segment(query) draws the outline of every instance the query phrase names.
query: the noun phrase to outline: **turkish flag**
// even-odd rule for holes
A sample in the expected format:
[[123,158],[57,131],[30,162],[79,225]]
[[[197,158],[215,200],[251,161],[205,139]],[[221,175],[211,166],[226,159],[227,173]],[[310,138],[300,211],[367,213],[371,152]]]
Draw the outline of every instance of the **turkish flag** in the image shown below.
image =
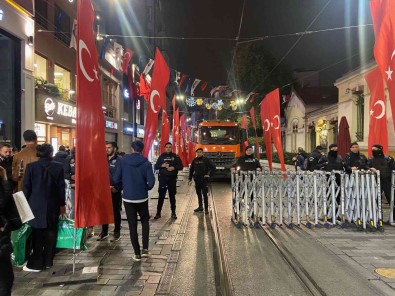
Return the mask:
[[174,153],[178,153],[177,144],[177,137],[179,126],[179,109],[177,108],[173,113],[173,124],[172,135],[173,151]]
[[161,153],[164,153],[165,151],[165,143],[169,142],[170,127],[170,123],[168,118],[167,113],[165,109],[163,109],[162,114],[162,121],[161,134],[161,138],[160,149]]
[[[371,12],[374,28],[376,40],[374,50],[374,55],[382,76],[386,83],[388,88],[390,103],[391,103],[392,117],[395,118],[395,43],[395,4],[393,0],[373,0],[370,2]],[[394,121],[394,129],[395,127],[395,119]]]
[[110,180],[105,148],[104,117],[102,108],[101,91],[99,75],[98,56],[94,39],[93,31],[94,11],[90,0],[78,0],[77,53],[77,111],[76,134],[75,203],[75,222],[74,227],[78,228],[81,227],[114,223],[113,214],[112,201],[110,189]]
[[267,104],[268,101],[264,98],[260,106],[260,113],[261,121],[264,133],[264,137],[266,154],[268,160],[270,172],[272,169],[272,146],[271,131],[271,127],[269,117],[269,112]]
[[368,155],[371,156],[371,149],[374,144],[379,144],[383,146],[383,150],[385,154],[388,154],[388,130],[386,112],[386,100],[384,92],[384,85],[382,75],[379,68],[377,67],[364,76],[370,91],[370,99],[369,110],[370,118],[369,125],[368,148]]
[[161,53],[157,47],[156,49],[155,60],[152,79],[150,96],[147,111],[147,115],[145,127],[144,142],[144,146],[143,155],[147,157],[151,148],[153,142],[156,136],[158,124],[158,113],[161,107],[165,106],[166,100],[166,87],[169,80],[170,72],[169,68]]
[[255,134],[255,151],[258,159],[260,159],[259,147],[259,143],[257,135],[257,130],[255,116],[254,108],[253,106],[250,110],[250,114],[252,123],[254,128]]
[[266,95],[267,105],[269,116],[268,118],[270,122],[271,135],[273,140],[274,145],[277,151],[281,165],[282,171],[285,171],[284,154],[283,154],[281,134],[280,115],[280,97],[279,90],[278,88]]
[[149,84],[144,77],[143,74],[140,74],[140,96],[143,96],[145,101],[149,102],[149,95],[151,91],[151,88]]
[[127,48],[125,53],[123,57],[122,68],[122,73],[126,73],[131,59],[134,53],[134,51]]

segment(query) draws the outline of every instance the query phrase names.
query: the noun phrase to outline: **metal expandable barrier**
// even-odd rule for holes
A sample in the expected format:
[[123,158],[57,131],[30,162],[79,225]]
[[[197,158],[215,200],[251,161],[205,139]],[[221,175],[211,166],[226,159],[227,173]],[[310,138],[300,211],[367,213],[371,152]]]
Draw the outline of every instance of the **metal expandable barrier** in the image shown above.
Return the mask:
[[[238,226],[252,226],[256,227],[260,224],[267,224],[272,227],[285,225],[289,227],[304,225],[309,228],[322,226],[328,228],[338,224],[342,227],[346,227],[349,223],[355,224],[359,229],[382,230],[382,213],[380,176],[379,171],[354,171],[351,175],[340,171],[325,172],[321,171],[308,172],[304,171],[272,172],[266,171],[260,172],[256,171],[237,171],[232,173],[231,179],[232,185],[232,220]],[[393,189],[391,199],[390,223],[392,222],[394,195]],[[395,170],[392,175],[392,188],[395,189]]]

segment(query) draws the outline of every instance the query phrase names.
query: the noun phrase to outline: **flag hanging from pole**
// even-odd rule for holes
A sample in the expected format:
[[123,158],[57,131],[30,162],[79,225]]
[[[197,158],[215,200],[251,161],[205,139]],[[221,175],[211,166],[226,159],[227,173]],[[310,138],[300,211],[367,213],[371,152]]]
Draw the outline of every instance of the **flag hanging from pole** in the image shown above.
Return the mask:
[[371,149],[374,144],[379,144],[383,146],[383,150],[385,154],[388,154],[388,130],[386,112],[386,101],[384,93],[384,84],[382,76],[378,67],[377,67],[365,75],[365,79],[368,85],[370,92],[370,101],[369,108],[370,112],[368,144],[368,155],[371,156]]
[[151,85],[151,91],[148,106],[144,138],[144,146],[143,155],[147,157],[157,133],[158,123],[158,114],[159,110],[165,106],[166,102],[166,87],[169,81],[170,71],[168,66],[161,53],[158,48],[156,48],[155,61],[152,80]]
[[169,142],[170,126],[170,124],[165,107],[162,111],[162,119],[161,136],[160,149],[161,153],[164,153],[165,151],[165,143]]
[[268,162],[270,171],[272,171],[272,145],[271,130],[271,126],[269,116],[269,112],[267,104],[268,101],[264,98],[260,106],[260,112],[261,122],[264,133],[265,149]]
[[131,59],[134,54],[134,51],[127,48],[125,53],[123,57],[122,68],[122,73],[126,73],[127,70]]
[[77,20],[75,19],[74,18],[73,23],[71,30],[71,37],[70,41],[69,48],[75,48],[73,49],[77,50],[76,38],[77,32]]
[[98,58],[93,32],[94,11],[90,0],[80,0],[78,3],[78,17],[77,38],[78,42],[77,51],[77,109],[76,142],[75,207],[75,228],[105,224],[110,224],[114,221],[111,195],[110,188],[110,180],[105,148],[104,119],[102,108],[101,91],[99,75]]

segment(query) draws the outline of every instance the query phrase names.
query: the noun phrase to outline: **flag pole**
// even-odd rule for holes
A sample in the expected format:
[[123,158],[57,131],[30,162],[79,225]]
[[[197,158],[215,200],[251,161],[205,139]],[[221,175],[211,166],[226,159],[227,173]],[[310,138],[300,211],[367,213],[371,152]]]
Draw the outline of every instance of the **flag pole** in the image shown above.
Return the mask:
[[73,271],[72,271],[74,275],[75,269],[75,265],[76,249],[76,229],[74,226],[74,240],[73,255]]

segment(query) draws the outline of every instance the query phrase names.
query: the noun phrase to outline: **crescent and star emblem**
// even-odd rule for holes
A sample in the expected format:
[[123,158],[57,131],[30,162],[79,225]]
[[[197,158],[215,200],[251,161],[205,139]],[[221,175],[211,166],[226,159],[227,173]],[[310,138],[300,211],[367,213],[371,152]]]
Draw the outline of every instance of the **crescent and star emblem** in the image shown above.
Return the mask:
[[[392,76],[393,70],[391,70],[390,64],[387,71],[384,72],[387,74],[387,80],[392,80]],[[392,53],[390,61],[392,61],[392,60],[395,55],[395,49]]]
[[[264,130],[267,131],[270,129],[270,121],[267,119],[265,119],[264,122],[263,126],[264,124]],[[266,125],[267,123],[267,127]]]
[[154,102],[154,98],[156,95],[160,98],[159,92],[157,90],[153,90],[151,93],[150,98],[150,104],[151,108],[154,113],[158,113],[159,112],[159,108],[157,111],[155,108]]
[[[374,104],[373,108],[374,107],[377,105],[380,105],[381,107],[381,112],[378,116],[374,116],[376,119],[380,119],[384,117],[385,113],[385,105],[383,100],[379,100]],[[372,116],[374,115],[374,111],[372,107],[372,110],[370,110],[370,115]]]
[[[279,129],[280,121],[280,119],[278,115],[275,115],[273,118],[273,122],[271,124],[274,130],[275,129]],[[274,124],[274,120],[277,119],[277,125],[275,128]]]
[[86,70],[82,59],[82,51],[85,49],[88,53],[90,58],[91,56],[91,54],[85,42],[81,39],[80,38],[78,47],[79,49],[79,63],[81,71],[86,79],[90,82],[93,82],[96,77],[97,80],[98,78],[97,71],[95,67],[94,66],[93,71],[95,74],[95,78],[93,78],[90,76],[89,75]]

